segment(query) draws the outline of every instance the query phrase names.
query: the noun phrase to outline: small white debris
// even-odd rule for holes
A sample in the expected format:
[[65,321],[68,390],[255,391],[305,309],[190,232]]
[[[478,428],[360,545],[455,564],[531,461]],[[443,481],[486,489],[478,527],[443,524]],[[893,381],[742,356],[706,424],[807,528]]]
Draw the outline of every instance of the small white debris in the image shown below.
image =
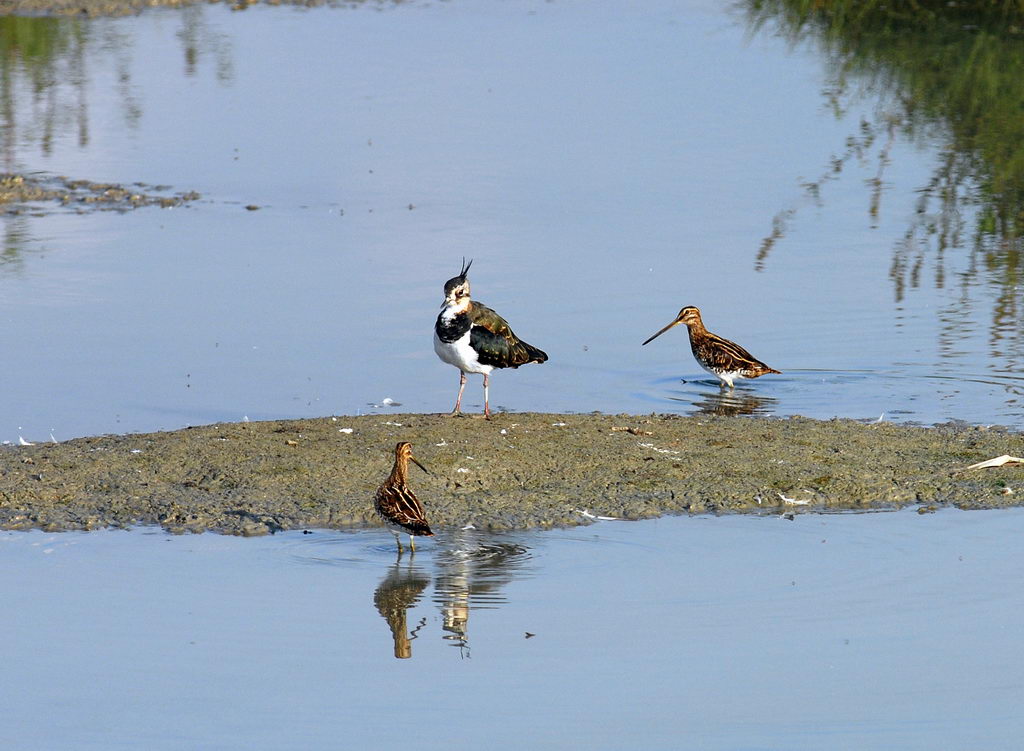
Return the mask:
[[353,428],[348,427],[346,428],[341,428],[337,431],[340,433],[349,434],[353,433]]
[[465,525],[465,526],[461,528],[463,531],[474,530],[477,528],[471,523],[469,523]]
[[885,412],[881,413],[878,419],[873,422],[877,424],[884,422]]
[[459,473],[469,473],[470,471],[469,469],[465,468],[457,468],[456,472]]
[[337,422],[337,417],[331,417],[332,422]]
[[435,446],[442,447],[446,446],[449,444],[444,440],[441,441],[443,442],[437,443],[436,442]]
[[471,460],[475,460],[475,458],[467,455],[465,458]]
[[386,406],[401,406],[401,403],[396,401],[389,397],[385,397],[381,403]]
[[507,430],[503,428],[503,429],[500,430],[500,434],[505,435],[507,434]]
[[575,511],[586,518],[602,521],[615,521],[620,520],[619,518],[610,516],[596,515],[585,509],[575,509]]
[[402,426],[402,423],[399,423],[391,421],[384,421],[386,422],[382,423],[384,425],[400,427]]
[[810,499],[805,499],[799,500],[785,496],[782,492],[777,492],[777,495],[781,498],[784,503],[791,505],[810,505]]
[[242,421],[245,423],[251,422],[247,415],[243,415]]
[[564,422],[557,422],[551,424],[552,426],[557,427],[565,426],[568,424]]
[[658,453],[674,455],[679,455],[681,452],[673,450],[659,448],[651,443],[638,443],[638,446],[645,448],[648,448]]
[[130,452],[132,454],[141,454],[143,450],[139,449],[131,449]]
[[1005,454],[998,457],[971,465],[966,469],[978,469],[1002,466],[1006,464],[1020,464],[1024,463],[1024,458],[1010,456]]
[[34,443],[27,441],[22,437],[19,434],[19,445],[24,446],[30,446],[35,445]]

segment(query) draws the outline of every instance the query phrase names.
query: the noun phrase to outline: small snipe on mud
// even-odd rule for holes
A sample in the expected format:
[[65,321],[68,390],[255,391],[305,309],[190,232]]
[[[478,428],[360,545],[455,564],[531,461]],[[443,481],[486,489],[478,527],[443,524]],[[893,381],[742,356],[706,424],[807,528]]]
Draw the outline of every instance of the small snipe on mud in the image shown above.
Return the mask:
[[412,454],[412,448],[410,442],[400,442],[396,445],[394,466],[389,476],[376,492],[374,500],[374,508],[385,524],[395,536],[398,552],[402,552],[400,533],[409,533],[411,551],[415,552],[414,536],[434,536],[426,519],[423,505],[407,485],[407,472],[409,460],[413,462],[425,472],[430,473]]

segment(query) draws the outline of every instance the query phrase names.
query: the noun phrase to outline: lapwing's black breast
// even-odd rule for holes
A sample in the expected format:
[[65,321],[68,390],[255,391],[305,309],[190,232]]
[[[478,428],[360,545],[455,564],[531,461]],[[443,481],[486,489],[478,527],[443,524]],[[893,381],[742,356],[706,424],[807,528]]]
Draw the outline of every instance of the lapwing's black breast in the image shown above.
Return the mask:
[[469,330],[471,326],[471,322],[467,313],[461,313],[446,319],[442,310],[437,320],[435,327],[435,331],[440,341],[446,343],[452,343],[462,338]]

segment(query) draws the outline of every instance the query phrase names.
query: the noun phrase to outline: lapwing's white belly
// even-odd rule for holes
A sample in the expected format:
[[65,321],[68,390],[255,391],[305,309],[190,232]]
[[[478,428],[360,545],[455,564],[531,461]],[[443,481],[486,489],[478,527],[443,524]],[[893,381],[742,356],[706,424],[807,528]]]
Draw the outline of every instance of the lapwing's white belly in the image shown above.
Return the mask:
[[462,337],[450,343],[442,342],[435,332],[434,337],[434,348],[436,353],[441,360],[458,368],[464,372],[470,373],[489,374],[495,366],[481,364],[478,359],[476,351],[470,346],[471,331],[467,331]]

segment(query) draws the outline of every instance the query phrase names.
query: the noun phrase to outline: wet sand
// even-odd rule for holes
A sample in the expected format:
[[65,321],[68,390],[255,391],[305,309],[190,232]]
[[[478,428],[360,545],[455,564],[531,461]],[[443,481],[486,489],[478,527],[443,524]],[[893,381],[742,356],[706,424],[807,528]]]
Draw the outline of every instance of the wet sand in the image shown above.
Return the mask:
[[1016,492],[1024,467],[963,471],[967,465],[1003,454],[1022,455],[1024,436],[1003,429],[949,425],[930,428],[805,419],[505,413],[489,421],[476,417],[406,414],[222,424],[158,433],[104,436],[30,446],[5,446],[0,449],[0,528],[62,530],[158,524],[173,532],[215,531],[246,536],[307,527],[343,528],[373,525],[372,494],[390,470],[394,443],[407,439],[431,475],[412,467],[410,481],[437,529],[472,524],[481,529],[504,530],[587,524],[593,515],[633,519],[685,513],[769,513],[886,508],[915,504],[984,508],[1020,505],[1024,490]]

